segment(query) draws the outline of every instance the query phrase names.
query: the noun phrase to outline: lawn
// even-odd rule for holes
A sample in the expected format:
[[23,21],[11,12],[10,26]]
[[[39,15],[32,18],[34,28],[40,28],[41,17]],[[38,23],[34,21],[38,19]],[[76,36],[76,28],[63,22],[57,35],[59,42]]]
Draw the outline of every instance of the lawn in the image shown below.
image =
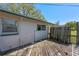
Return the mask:
[[76,43],[76,39],[77,31],[76,30],[72,30],[71,33],[71,41],[72,43]]

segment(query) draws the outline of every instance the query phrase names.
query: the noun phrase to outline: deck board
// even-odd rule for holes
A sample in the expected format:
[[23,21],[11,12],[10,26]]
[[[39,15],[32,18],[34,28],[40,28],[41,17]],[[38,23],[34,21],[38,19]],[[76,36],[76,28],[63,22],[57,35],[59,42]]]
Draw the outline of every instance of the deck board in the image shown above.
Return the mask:
[[70,45],[68,46],[56,43],[51,41],[45,40],[44,41],[36,43],[36,44],[31,45],[27,47],[25,47],[16,51],[11,52],[7,54],[4,55],[8,56],[64,56],[68,55],[68,56],[72,55],[72,49]]

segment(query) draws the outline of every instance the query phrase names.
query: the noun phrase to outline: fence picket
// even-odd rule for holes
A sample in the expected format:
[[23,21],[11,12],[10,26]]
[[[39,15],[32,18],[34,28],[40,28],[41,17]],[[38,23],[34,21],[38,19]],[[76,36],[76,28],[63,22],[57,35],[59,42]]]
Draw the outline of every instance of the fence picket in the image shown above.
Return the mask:
[[56,27],[51,27],[50,31],[51,33],[50,32],[50,37],[53,41],[54,40],[58,42],[69,43],[70,43],[70,38],[71,28],[68,26],[58,26]]

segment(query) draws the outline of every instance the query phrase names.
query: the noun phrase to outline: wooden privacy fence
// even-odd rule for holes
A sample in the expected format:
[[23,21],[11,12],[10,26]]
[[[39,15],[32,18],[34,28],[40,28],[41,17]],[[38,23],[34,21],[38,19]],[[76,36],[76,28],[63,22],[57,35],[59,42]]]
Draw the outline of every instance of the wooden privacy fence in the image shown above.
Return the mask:
[[76,41],[78,45],[79,43],[79,22],[77,22],[77,27],[76,25],[77,32],[77,36],[76,39],[77,37]]
[[59,26],[51,27],[50,30],[50,39],[58,42],[68,43],[79,44],[79,22],[76,22],[76,28],[72,28],[69,26]]
[[54,40],[54,41],[66,43],[72,43],[70,41],[71,29],[69,26],[58,26],[56,27],[51,27],[50,30],[50,39]]

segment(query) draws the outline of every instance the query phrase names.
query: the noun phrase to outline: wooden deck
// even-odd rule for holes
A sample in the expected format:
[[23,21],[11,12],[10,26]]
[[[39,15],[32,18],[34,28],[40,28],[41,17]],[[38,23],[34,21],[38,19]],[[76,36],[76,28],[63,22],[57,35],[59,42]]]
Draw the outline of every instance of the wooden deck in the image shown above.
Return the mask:
[[72,49],[73,53],[73,56],[79,56],[79,45],[76,46],[75,44],[72,45],[73,49],[72,47],[73,51]]
[[72,49],[70,45],[68,46],[56,43],[51,41],[45,40],[44,41],[36,43],[36,44],[31,45],[27,47],[25,47],[21,49],[14,51],[13,51],[4,55],[8,56],[67,56],[65,55],[71,56],[72,54]]

